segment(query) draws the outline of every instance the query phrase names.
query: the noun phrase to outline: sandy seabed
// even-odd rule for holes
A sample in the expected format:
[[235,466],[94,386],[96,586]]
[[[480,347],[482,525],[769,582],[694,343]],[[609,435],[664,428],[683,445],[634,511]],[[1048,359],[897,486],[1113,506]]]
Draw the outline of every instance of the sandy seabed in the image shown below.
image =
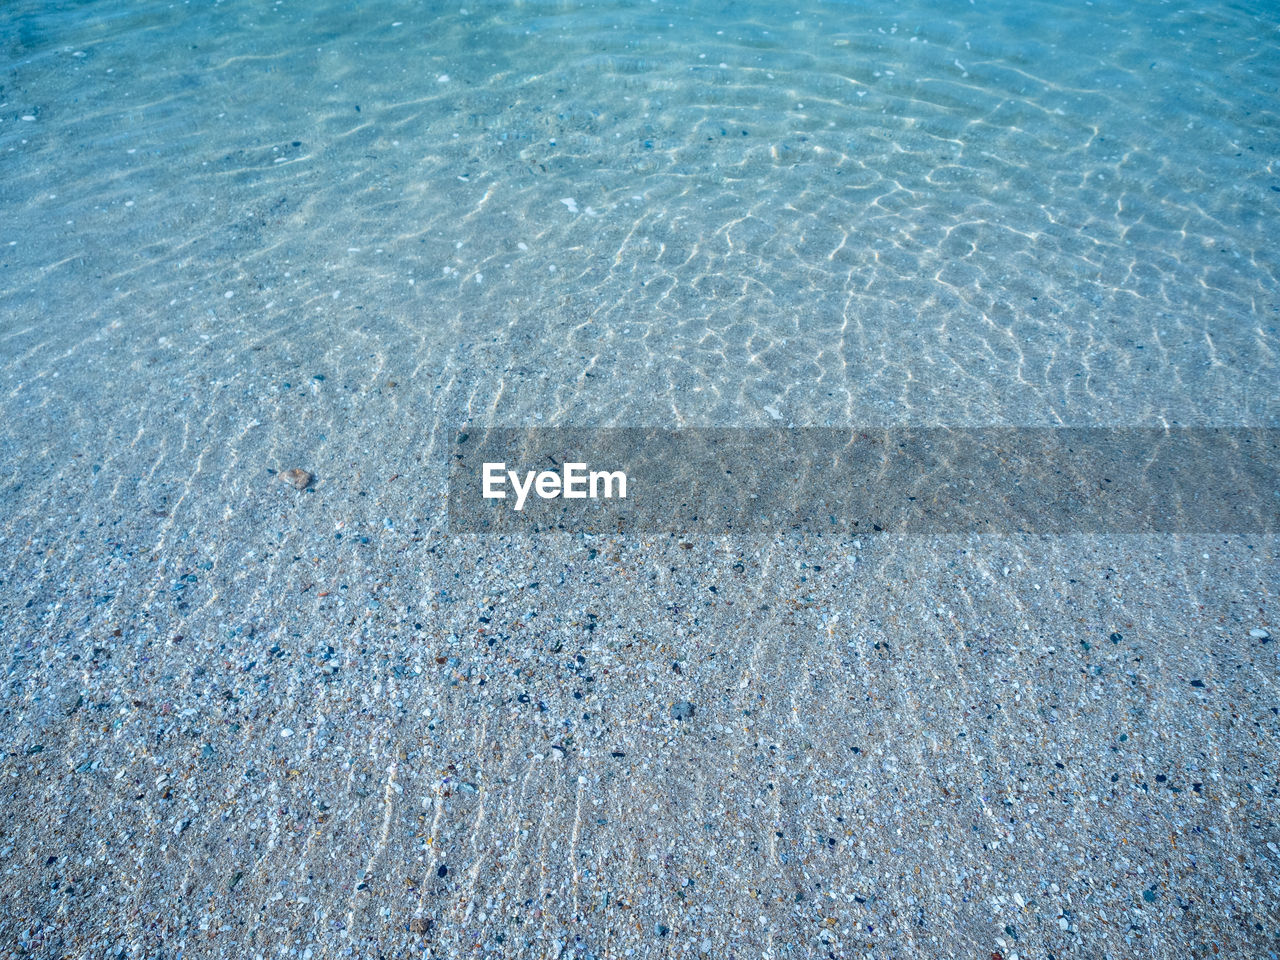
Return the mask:
[[[3,615],[10,640],[4,769],[4,927],[17,955],[318,956],[519,956],[1186,955],[1220,946],[1228,956],[1267,956],[1277,884],[1271,824],[1276,798],[1275,645],[1259,636],[1275,581],[1275,538],[919,538],[716,540],[454,537],[425,526],[394,531],[342,512],[352,493],[336,479],[305,493],[263,482],[254,554],[226,564],[222,537],[164,538],[169,518],[85,526],[64,549],[99,553],[95,576],[8,584]],[[343,540],[328,531],[342,514]]]
[[712,958],[1276,958],[1280,938],[1275,535],[934,536],[465,534],[448,525],[446,450],[466,426],[1277,425],[1278,205],[1275,12],[1263,4],[1099,7],[990,2],[944,11],[917,4],[698,7],[476,3],[445,11],[393,0],[365,5],[12,0],[0,9],[0,955],[39,958],[707,957]]

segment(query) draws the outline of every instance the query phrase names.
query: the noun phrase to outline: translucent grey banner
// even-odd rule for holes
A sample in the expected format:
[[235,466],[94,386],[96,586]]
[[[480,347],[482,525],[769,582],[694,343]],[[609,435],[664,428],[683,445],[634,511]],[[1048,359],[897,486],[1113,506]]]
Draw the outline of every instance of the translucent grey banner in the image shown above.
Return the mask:
[[900,533],[1272,533],[1280,526],[1279,430],[1264,428],[1108,428],[696,429],[675,431],[643,429],[502,428],[458,431],[450,448],[449,521],[453,533],[501,533],[561,530],[596,533],[825,531],[858,534],[880,531]]

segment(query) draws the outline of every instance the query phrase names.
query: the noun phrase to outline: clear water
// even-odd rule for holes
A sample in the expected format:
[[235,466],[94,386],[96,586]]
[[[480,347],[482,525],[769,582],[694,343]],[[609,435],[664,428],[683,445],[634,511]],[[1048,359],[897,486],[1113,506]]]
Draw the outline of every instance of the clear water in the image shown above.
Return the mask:
[[[98,3],[63,8],[19,0],[3,10],[0,241],[6,418],[74,416],[88,407],[127,434],[157,429],[181,398],[224,419],[215,429],[230,444],[247,418],[286,435],[275,394],[318,373],[366,389],[393,379],[411,428],[465,416],[501,422],[714,423],[1275,423],[1280,211],[1280,55],[1274,6],[1264,3],[1182,7],[1162,3],[580,4]],[[379,414],[334,403],[307,413],[330,423]]]
[[[39,956],[375,957],[436,955],[595,956],[1266,956],[1277,941],[1275,858],[1277,541],[1260,537],[461,537],[445,523],[445,449],[460,425],[1280,425],[1280,46],[1275,2],[634,3],[186,2],[5,0],[0,7],[0,942]],[[307,493],[278,482],[289,467],[315,474]]]

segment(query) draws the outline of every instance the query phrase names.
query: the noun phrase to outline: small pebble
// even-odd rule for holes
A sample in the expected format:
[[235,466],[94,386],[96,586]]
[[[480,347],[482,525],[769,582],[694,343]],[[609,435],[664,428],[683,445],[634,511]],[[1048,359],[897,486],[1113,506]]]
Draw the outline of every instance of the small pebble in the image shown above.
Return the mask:
[[1262,628],[1254,628],[1249,631],[1250,638],[1264,640],[1270,639],[1269,631]]
[[281,473],[280,477],[282,481],[290,484],[298,490],[304,490],[313,482],[313,476],[308,472],[299,468],[291,468]]

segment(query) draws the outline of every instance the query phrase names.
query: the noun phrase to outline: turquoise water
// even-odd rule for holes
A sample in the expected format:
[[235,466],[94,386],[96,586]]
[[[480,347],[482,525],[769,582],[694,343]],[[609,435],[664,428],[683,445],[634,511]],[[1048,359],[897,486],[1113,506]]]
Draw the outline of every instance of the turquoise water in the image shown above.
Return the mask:
[[[786,532],[720,536],[699,529],[474,537],[448,524],[447,455],[457,436],[491,427],[1280,426],[1280,46],[1275,3],[506,3],[6,1],[0,5],[0,926],[0,947],[39,957],[720,957],[1265,957],[1276,945],[1276,543],[1264,488],[1248,536],[1080,535],[923,536]],[[773,476],[783,490],[804,480],[804,466]]]
[[[64,8],[18,1],[4,9],[0,291],[10,415],[36,405],[55,417],[59,399],[41,394],[55,373],[73,374],[81,400],[130,429],[153,429],[174,396],[222,391],[222,410],[266,422],[281,384],[327,371],[365,384],[412,381],[415,425],[465,416],[502,422],[713,423],[1275,423],[1279,175],[1276,170],[1280,46],[1271,5],[1069,4],[489,4],[93,3]],[[109,371],[133,364],[137,374],[115,381]]]

